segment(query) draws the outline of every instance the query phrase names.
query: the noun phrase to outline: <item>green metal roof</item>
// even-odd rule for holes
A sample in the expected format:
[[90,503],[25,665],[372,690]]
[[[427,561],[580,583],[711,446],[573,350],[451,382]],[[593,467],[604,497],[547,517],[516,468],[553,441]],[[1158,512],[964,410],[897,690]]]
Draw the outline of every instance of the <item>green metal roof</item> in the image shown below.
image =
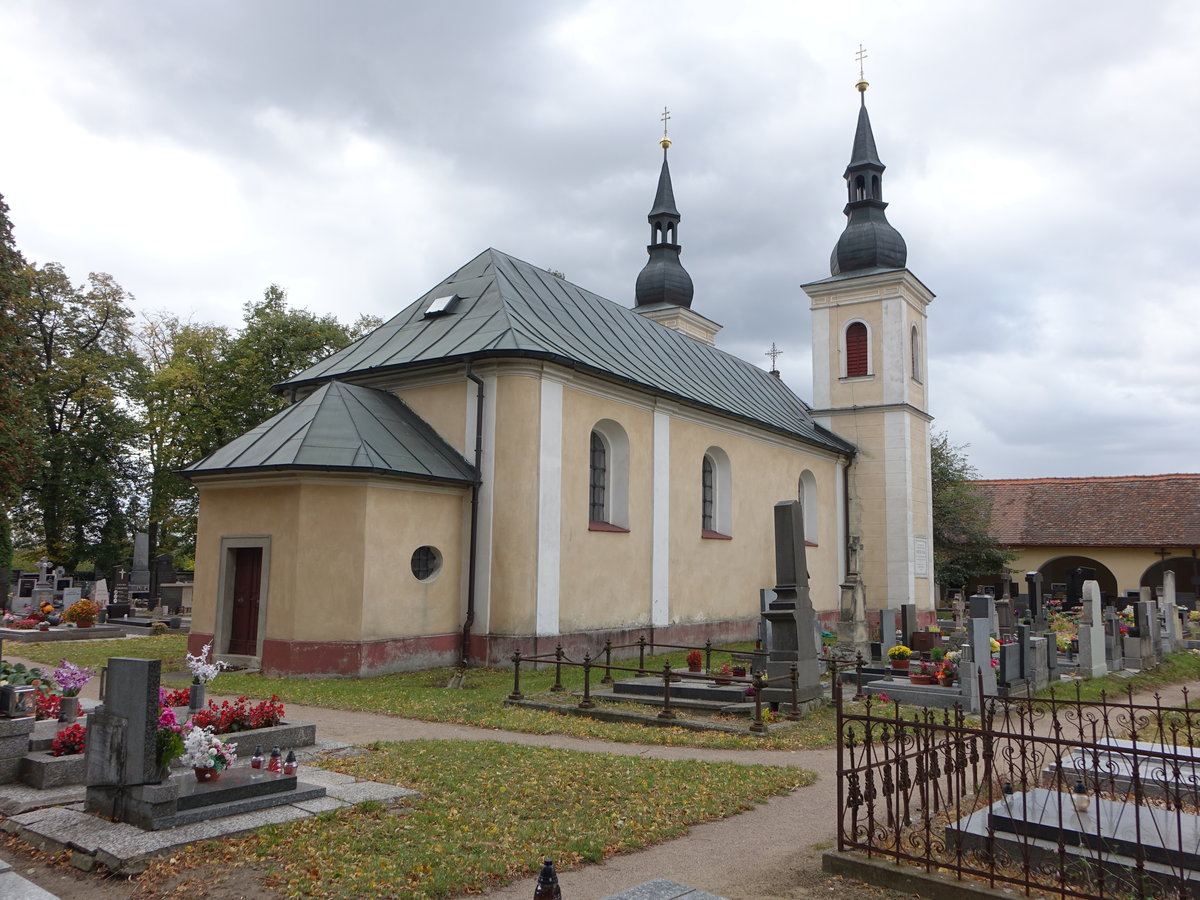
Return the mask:
[[477,479],[474,468],[396,396],[381,391],[331,380],[307,397],[179,473],[184,476],[288,470],[331,470],[408,476],[441,481],[475,483]]
[[[747,420],[841,453],[853,452],[854,446],[814,423],[808,406],[780,380],[760,368],[716,348],[684,336],[540,268],[489,248],[369,335],[275,387],[280,392],[334,378],[354,378],[462,358],[535,356],[610,377],[706,408]],[[454,293],[460,297],[448,314],[425,317],[430,301]]]

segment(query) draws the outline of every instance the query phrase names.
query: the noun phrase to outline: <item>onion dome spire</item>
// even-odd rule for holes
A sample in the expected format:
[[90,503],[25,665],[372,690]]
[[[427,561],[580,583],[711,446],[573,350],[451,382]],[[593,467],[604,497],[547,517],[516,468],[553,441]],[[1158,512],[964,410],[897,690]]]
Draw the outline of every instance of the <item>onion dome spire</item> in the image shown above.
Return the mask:
[[[855,85],[860,94],[860,108],[850,162],[844,174],[848,189],[848,201],[844,209],[848,222],[833,251],[830,263],[831,274],[836,275],[852,271],[879,268],[904,268],[907,260],[907,249],[903,237],[888,222],[884,211],[887,205],[882,199],[882,177],[885,167],[878,155],[865,102],[865,93],[869,85],[862,76],[860,67],[860,81]],[[860,60],[865,55],[860,48]]]
[[667,159],[667,153],[671,142],[667,135],[666,121],[671,117],[665,106],[662,118],[664,129],[660,144],[663,149],[663,161],[653,206],[647,218],[651,228],[651,243],[646,247],[650,258],[636,280],[635,293],[636,306],[641,307],[656,304],[666,304],[690,308],[694,292],[690,276],[679,262],[681,247],[677,240],[677,229],[681,217],[676,207]]

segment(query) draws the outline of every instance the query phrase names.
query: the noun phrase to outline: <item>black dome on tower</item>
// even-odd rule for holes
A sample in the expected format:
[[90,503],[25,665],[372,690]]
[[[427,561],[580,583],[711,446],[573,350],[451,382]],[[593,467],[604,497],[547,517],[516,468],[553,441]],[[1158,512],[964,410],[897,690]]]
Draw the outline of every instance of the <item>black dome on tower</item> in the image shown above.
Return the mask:
[[646,247],[650,258],[637,278],[635,289],[636,307],[664,304],[690,308],[694,292],[691,278],[680,262],[681,245],[676,241],[680,215],[676,207],[667,159],[667,149],[671,142],[664,136],[662,143],[664,155],[656,196],[648,218],[651,228],[651,244]]
[[844,175],[848,188],[848,202],[844,209],[848,222],[831,256],[830,268],[833,275],[859,270],[882,268],[890,269],[905,268],[907,259],[907,249],[903,237],[888,222],[884,211],[887,205],[882,199],[882,177],[885,167],[879,159],[865,103],[866,81],[860,81],[861,103],[851,160]]

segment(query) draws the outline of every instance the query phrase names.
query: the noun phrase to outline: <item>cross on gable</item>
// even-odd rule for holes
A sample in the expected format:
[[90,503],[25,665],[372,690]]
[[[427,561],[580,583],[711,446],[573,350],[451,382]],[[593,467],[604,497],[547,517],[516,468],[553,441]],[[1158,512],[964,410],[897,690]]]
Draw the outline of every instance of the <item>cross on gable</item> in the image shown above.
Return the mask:
[[771,348],[764,355],[770,357],[773,371],[776,366],[776,361],[778,356],[783,355],[783,351],[777,348],[775,342],[772,342]]

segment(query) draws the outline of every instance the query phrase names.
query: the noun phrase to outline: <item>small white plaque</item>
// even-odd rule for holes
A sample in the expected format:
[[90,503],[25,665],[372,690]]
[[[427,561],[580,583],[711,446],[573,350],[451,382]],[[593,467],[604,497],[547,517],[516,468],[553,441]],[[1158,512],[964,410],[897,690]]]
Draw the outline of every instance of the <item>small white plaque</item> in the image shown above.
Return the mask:
[[929,573],[928,569],[929,563],[928,539],[925,537],[914,537],[914,552],[915,576],[921,578],[929,578]]

